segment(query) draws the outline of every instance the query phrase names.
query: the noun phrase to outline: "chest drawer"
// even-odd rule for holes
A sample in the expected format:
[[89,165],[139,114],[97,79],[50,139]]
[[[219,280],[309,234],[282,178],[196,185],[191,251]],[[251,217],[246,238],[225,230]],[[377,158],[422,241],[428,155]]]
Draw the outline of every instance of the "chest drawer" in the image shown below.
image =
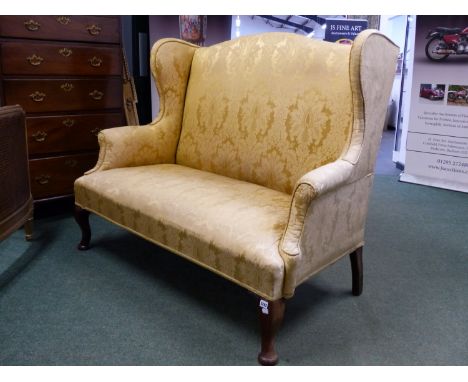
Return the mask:
[[103,129],[125,125],[124,116],[119,113],[108,113],[107,114],[77,115],[30,117],[26,119],[28,143],[28,147],[30,155],[65,152],[69,151],[92,150],[98,148],[97,134]]
[[25,80],[21,79],[4,80],[4,91],[5,103],[8,105],[20,104],[26,112],[41,112],[89,110],[119,108],[122,103],[122,82],[121,78],[114,78],[105,80],[75,79],[71,80],[67,79],[60,80],[54,79]]
[[5,42],[1,44],[2,66],[3,74],[8,75],[85,75],[89,76],[96,75],[121,75],[121,53],[119,47],[94,47],[90,45],[33,43]]
[[119,19],[115,17],[83,16],[0,16],[0,36],[5,37],[10,37],[34,39],[68,40],[73,41],[120,43],[120,26]]
[[73,194],[73,187],[75,179],[83,175],[85,171],[89,170],[96,164],[98,155],[96,152],[92,154],[69,155],[50,158],[38,159],[33,159],[29,161],[31,184],[32,192],[34,199],[39,199],[61,195],[69,194]]

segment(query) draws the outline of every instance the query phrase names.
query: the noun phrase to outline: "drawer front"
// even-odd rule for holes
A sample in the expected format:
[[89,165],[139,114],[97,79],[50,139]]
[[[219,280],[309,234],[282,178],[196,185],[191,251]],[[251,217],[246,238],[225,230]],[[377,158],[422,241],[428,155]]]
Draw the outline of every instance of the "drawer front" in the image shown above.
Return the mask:
[[3,59],[2,64],[2,70],[5,75],[116,75],[121,75],[121,55],[119,47],[96,47],[92,45],[53,44],[6,42],[1,45],[1,51]]
[[103,129],[125,125],[124,115],[119,113],[109,113],[107,114],[85,115],[48,116],[40,117],[29,117],[26,119],[28,142],[28,149],[30,155],[98,149],[97,134]]
[[7,37],[11,37],[37,39],[48,39],[52,40],[120,43],[120,26],[119,19],[115,17],[81,16],[0,16],[0,36]]
[[35,199],[39,199],[69,194],[73,193],[74,180],[83,175],[85,171],[89,170],[96,164],[98,155],[97,152],[92,154],[71,155],[41,159],[33,159],[29,161],[32,194]]
[[20,104],[26,112],[44,112],[63,111],[86,110],[120,108],[122,105],[122,78],[115,78],[104,80],[85,80],[67,79],[59,80],[55,79],[51,80],[47,79],[41,80],[4,80],[4,91],[5,103],[8,105]]

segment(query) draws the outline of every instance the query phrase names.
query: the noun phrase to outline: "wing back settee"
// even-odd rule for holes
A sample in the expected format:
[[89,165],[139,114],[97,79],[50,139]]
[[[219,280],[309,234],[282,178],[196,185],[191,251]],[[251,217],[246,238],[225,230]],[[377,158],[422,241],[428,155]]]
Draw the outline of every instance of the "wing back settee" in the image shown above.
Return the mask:
[[96,166],[75,182],[76,219],[82,230],[81,251],[89,248],[91,233],[87,216],[92,212],[168,250],[200,265],[257,294],[261,329],[261,350],[258,359],[261,364],[275,364],[278,360],[273,339],[283,317],[285,300],[292,297],[296,288],[307,279],[344,256],[350,255],[353,280],[352,291],[355,296],[362,292],[362,250],[368,201],[372,185],[374,164],[382,133],[390,91],[393,83],[398,48],[378,31],[368,30],[358,35],[352,46],[316,41],[290,33],[270,33],[243,37],[208,47],[200,47],[175,39],[160,39],[151,50],[151,67],[160,97],[160,113],[153,122],[144,126],[128,126],[104,130],[99,134],[100,154]]

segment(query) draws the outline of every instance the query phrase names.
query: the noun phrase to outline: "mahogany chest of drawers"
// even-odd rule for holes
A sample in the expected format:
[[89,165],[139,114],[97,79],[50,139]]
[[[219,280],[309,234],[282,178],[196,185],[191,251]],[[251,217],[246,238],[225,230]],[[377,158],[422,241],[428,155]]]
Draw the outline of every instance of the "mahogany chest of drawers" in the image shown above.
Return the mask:
[[94,166],[98,155],[97,135],[101,129],[125,125],[125,117],[123,106],[123,68],[121,48],[120,17],[102,16],[0,16],[0,105],[20,105],[26,111],[26,120],[31,184],[33,199],[40,200],[68,196],[73,193],[73,184],[75,179]]

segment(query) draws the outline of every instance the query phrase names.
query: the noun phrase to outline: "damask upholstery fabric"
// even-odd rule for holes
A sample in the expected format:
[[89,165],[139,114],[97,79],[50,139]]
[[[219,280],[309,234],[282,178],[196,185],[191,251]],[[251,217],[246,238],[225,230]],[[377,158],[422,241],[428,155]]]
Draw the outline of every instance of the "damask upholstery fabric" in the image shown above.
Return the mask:
[[[399,48],[384,36],[368,31],[359,36],[356,47],[352,51],[350,72],[356,74],[352,83],[353,91],[355,121],[356,130],[364,131],[358,159],[352,162],[356,165],[352,178],[357,179],[368,173],[373,172],[383,130],[382,128],[387,111],[389,95],[393,84],[396,59],[399,53]],[[351,147],[349,153],[343,159],[350,161]]]
[[153,47],[151,53],[151,67],[160,96],[160,111],[158,116],[151,124],[144,126],[127,126],[104,130],[99,133],[98,138],[101,149],[97,164],[89,173],[100,170],[130,166],[136,166],[161,163],[174,163],[180,132],[182,120],[182,113],[185,103],[185,94],[192,61],[193,53],[198,47],[180,40],[170,39],[161,39]]
[[[289,222],[281,243],[280,252],[285,262],[286,274],[283,294],[286,298],[292,296],[297,285],[324,267],[336,261],[356,248],[364,244],[364,228],[368,201],[372,186],[372,175],[376,157],[383,130],[388,97],[393,83],[396,60],[399,49],[385,37],[372,30],[366,30],[358,35],[352,46],[350,54],[350,74],[354,108],[353,119],[353,131],[349,146],[339,160],[305,174],[295,186]],[[321,230],[325,222],[338,211],[342,213],[327,226],[327,232],[340,239],[331,245]],[[336,200],[332,204],[325,201]],[[333,199],[329,195],[333,191]],[[320,208],[321,205],[329,208]]]
[[266,33],[225,42],[211,47],[198,49],[194,54],[187,92],[183,124],[176,160],[179,164],[255,183],[284,192],[291,193],[297,180],[308,171],[334,161],[340,156],[349,141],[352,130],[352,98],[349,77],[349,57],[350,47],[339,44],[327,44],[287,33]]
[[204,49],[171,38],[153,46],[151,62],[161,100],[161,113],[152,124],[141,127],[125,127],[106,130],[100,134],[101,152],[96,167],[74,183],[76,203],[83,208],[94,212],[271,300],[291,297],[299,284],[328,265],[363,245],[365,221],[373,176],[373,168],[382,132],[388,100],[394,77],[398,48],[377,31],[367,30],[358,35],[352,47],[315,41],[291,34],[273,33],[242,38]]
[[248,289],[266,298],[277,299],[281,297],[284,274],[284,265],[279,252],[279,242],[286,225],[290,202],[289,195],[257,185],[173,164],[132,167],[98,172],[79,178],[76,182],[75,204],[105,217],[113,222],[125,227],[147,239],[172,250],[226,277]]

